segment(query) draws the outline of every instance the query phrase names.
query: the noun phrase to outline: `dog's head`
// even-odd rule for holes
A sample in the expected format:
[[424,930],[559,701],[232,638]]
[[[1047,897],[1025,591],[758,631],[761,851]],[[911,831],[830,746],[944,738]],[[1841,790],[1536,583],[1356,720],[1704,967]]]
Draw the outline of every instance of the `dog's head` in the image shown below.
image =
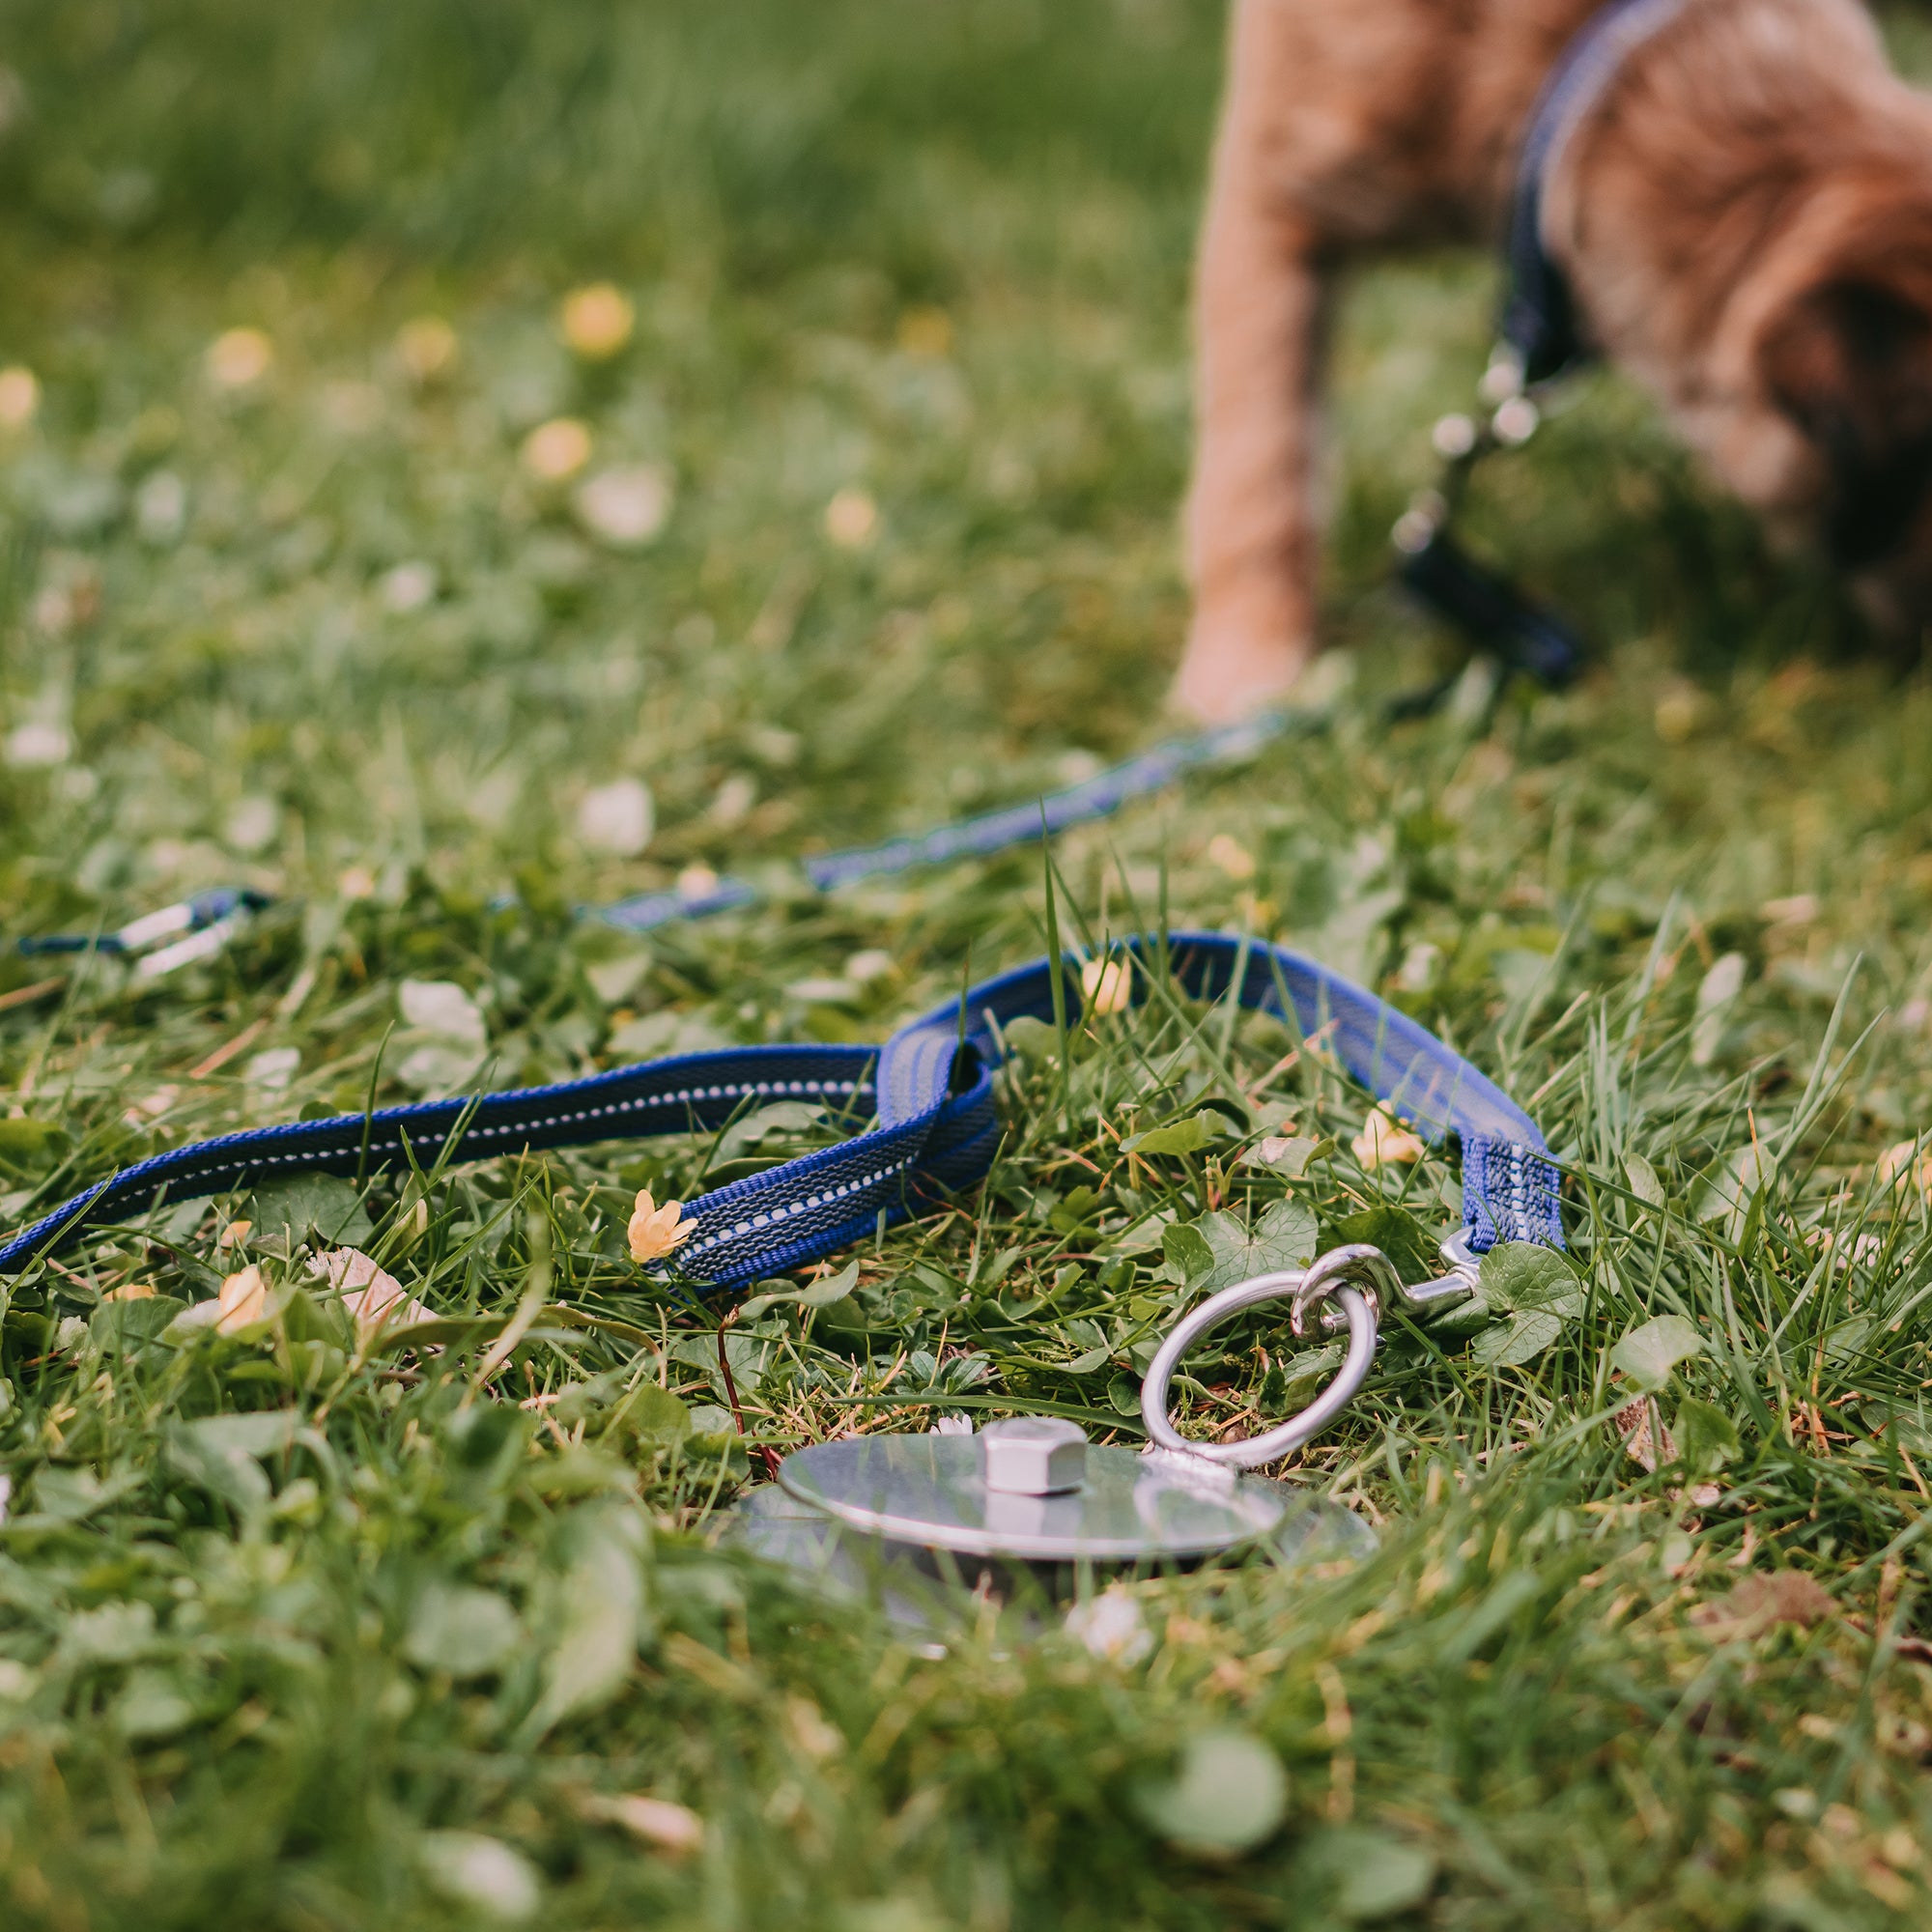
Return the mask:
[[1807,518],[1822,548],[1852,579],[1874,614],[1890,623],[1916,626],[1932,618],[1932,200],[1920,207],[1873,211],[1767,315],[1756,346],[1760,393],[1796,433],[1804,452],[1799,468]]

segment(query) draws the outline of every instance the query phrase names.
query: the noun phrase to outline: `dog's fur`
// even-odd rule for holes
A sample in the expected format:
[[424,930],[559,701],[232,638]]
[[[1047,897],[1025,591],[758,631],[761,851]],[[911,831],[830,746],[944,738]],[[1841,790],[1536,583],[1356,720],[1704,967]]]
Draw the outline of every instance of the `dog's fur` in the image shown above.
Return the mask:
[[[1813,535],[1853,576],[1869,606],[1897,621],[1919,622],[1932,598],[1932,101],[1890,73],[1870,17],[1855,0],[1690,0],[1679,16],[1631,55],[1547,183],[1546,236],[1597,345],[1653,393],[1719,478],[1786,535]],[[1229,77],[1198,270],[1198,450],[1186,523],[1196,610],[1176,697],[1199,717],[1227,719],[1290,688],[1313,652],[1320,524],[1313,498],[1323,307],[1329,276],[1348,258],[1408,243],[1499,236],[1520,139],[1540,85],[1595,0],[1236,0]]]

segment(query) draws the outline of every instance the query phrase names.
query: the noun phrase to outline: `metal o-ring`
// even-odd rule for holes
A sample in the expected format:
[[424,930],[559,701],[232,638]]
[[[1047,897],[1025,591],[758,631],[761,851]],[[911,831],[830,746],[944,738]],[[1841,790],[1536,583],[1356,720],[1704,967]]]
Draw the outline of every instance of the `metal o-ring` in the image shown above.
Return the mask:
[[1216,1293],[1182,1319],[1168,1336],[1146,1373],[1141,1395],[1142,1416],[1151,1439],[1161,1448],[1241,1467],[1258,1467],[1280,1458],[1321,1433],[1345,1408],[1364,1384],[1373,1362],[1378,1333],[1377,1312],[1369,1296],[1354,1286],[1339,1283],[1326,1290],[1347,1317],[1349,1351],[1333,1381],[1313,1403],[1289,1420],[1261,1435],[1232,1443],[1204,1443],[1183,1438],[1173,1427],[1166,1409],[1171,1378],[1188,1348],[1203,1334],[1242,1310],[1267,1300],[1293,1297],[1304,1284],[1305,1269],[1261,1275]]

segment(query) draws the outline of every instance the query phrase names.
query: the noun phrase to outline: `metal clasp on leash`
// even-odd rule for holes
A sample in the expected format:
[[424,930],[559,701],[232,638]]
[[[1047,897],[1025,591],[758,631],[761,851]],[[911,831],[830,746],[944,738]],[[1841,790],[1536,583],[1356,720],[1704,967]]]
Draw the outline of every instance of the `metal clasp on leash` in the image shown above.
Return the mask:
[[[1151,1440],[1159,1450],[1242,1468],[1257,1468],[1281,1458],[1323,1431],[1359,1392],[1372,1367],[1382,1308],[1400,1303],[1422,1315],[1468,1298],[1477,1290],[1480,1263],[1462,1229],[1440,1243],[1446,1272],[1422,1283],[1406,1286],[1383,1251],[1370,1244],[1350,1244],[1330,1250],[1305,1269],[1266,1273],[1217,1292],[1179,1321],[1159,1349],[1143,1381],[1140,1410]],[[1299,1412],[1263,1434],[1234,1442],[1205,1443],[1181,1437],[1168,1416],[1168,1396],[1172,1378],[1187,1350],[1203,1335],[1244,1309],[1285,1297],[1290,1303],[1291,1325],[1297,1336],[1304,1334],[1309,1310],[1319,1308],[1323,1327],[1347,1330],[1350,1345],[1342,1366],[1325,1390]]]

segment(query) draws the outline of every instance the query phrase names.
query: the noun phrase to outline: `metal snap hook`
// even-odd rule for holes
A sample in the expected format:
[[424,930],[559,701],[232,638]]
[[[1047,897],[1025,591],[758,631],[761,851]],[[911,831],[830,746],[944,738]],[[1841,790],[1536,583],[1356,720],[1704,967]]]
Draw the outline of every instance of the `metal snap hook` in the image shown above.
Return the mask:
[[[1141,1410],[1151,1440],[1160,1449],[1239,1467],[1256,1468],[1280,1458],[1323,1431],[1360,1391],[1372,1365],[1378,1334],[1378,1301],[1403,1293],[1399,1275],[1382,1251],[1368,1244],[1351,1244],[1326,1253],[1307,1269],[1266,1273],[1216,1293],[1179,1321],[1151,1363],[1142,1386]],[[1349,1333],[1348,1354],[1331,1384],[1302,1411],[1267,1432],[1239,1441],[1212,1444],[1188,1440],[1177,1432],[1167,1414],[1170,1379],[1185,1352],[1199,1337],[1247,1307],[1288,1297],[1293,1330],[1300,1335],[1309,1307],[1333,1298],[1345,1318]]]

